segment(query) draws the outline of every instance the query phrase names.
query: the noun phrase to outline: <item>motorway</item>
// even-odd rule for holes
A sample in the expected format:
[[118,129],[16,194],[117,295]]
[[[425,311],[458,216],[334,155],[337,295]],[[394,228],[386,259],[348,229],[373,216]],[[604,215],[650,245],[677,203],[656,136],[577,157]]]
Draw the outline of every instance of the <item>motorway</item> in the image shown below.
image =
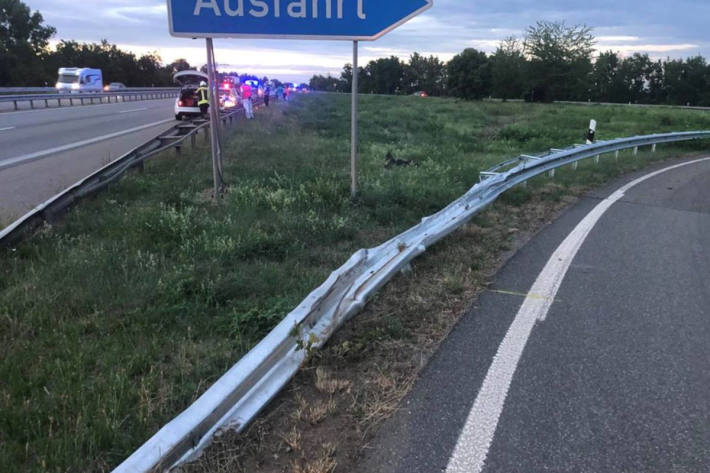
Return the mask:
[[173,117],[173,99],[168,99],[66,108],[56,108],[0,113],[0,228],[79,180],[142,143],[170,128],[175,124]]
[[648,170],[588,195],[530,241],[500,270],[492,287],[463,318],[429,364],[415,388],[392,419],[385,424],[357,471],[372,473],[424,473],[635,472],[658,473],[710,471],[710,219],[710,159],[668,169],[669,163],[656,166],[657,175]]

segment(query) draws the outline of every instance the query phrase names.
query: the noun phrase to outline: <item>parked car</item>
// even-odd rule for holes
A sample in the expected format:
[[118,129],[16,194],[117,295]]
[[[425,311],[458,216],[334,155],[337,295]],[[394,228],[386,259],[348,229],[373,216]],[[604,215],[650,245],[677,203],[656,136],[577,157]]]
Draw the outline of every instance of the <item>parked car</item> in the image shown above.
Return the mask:
[[100,93],[103,89],[103,83],[102,72],[100,69],[80,68],[73,67],[71,68],[60,68],[58,71],[58,79],[56,84],[56,88],[59,93]]
[[208,82],[208,75],[200,71],[192,70],[189,70],[176,73],[173,77],[174,81],[181,86],[180,94],[176,99],[174,108],[176,120],[181,120],[186,117],[191,117],[200,116],[201,112],[198,103],[198,99],[196,91],[199,87],[200,82]]
[[107,92],[117,91],[126,89],[126,86],[122,83],[118,82],[114,82],[109,84],[104,87],[104,91]]
[[427,92],[423,91],[420,91],[413,93],[413,96],[424,97],[428,97],[428,96]]

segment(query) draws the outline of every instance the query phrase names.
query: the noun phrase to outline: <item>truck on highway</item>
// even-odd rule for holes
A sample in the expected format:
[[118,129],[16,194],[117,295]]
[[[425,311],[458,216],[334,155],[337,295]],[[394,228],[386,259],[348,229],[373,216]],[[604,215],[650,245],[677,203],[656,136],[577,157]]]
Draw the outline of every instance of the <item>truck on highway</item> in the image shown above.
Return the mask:
[[58,79],[56,84],[56,88],[59,93],[101,93],[103,90],[103,80],[101,69],[80,68],[72,67],[70,68],[60,68],[58,71]]

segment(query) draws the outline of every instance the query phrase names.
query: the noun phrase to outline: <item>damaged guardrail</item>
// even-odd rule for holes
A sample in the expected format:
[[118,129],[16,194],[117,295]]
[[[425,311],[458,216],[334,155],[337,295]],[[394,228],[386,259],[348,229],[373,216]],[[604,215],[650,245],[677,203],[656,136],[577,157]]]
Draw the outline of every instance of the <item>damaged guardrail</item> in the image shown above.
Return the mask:
[[[189,139],[189,144],[194,147],[200,131],[205,130],[205,140],[209,139],[207,132],[209,128],[209,120],[199,119],[188,122],[180,123],[156,137],[134,149],[41,204],[5,228],[0,231],[0,248],[12,245],[46,221],[50,222],[54,220],[73,204],[80,199],[95,193],[105,188],[112,183],[118,181],[129,169],[143,166],[145,160],[157,154],[172,148],[179,152]],[[221,114],[221,121],[223,125],[233,122],[236,117],[245,111],[241,106],[229,112]],[[256,108],[261,105],[261,100],[255,103]]]
[[226,429],[243,430],[294,376],[311,350],[320,349],[342,324],[362,310],[369,298],[426,249],[459,228],[508,190],[536,176],[579,161],[631,148],[636,155],[640,146],[652,146],[654,150],[657,144],[710,138],[710,131],[650,135],[599,142],[591,145],[581,145],[562,150],[551,150],[548,154],[537,156],[524,155],[500,164],[480,174],[479,183],[463,196],[436,214],[426,218],[418,225],[376,248],[357,251],[346,264],[332,274],[326,282],[312,293],[269,334],[185,411],[164,427],[118,467],[112,473],[142,473],[168,471],[195,458],[210,442],[216,432]]

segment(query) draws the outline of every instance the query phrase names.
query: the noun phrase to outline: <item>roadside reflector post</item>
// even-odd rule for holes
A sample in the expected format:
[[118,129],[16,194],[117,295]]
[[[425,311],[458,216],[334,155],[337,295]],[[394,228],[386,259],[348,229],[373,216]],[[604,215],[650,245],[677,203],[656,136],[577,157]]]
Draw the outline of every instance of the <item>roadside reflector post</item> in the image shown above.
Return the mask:
[[615,159],[618,163],[619,154],[619,150],[615,151]]
[[218,91],[216,81],[216,77],[214,56],[213,39],[208,37],[206,40],[206,44],[208,64],[209,110],[210,120],[211,148],[213,165],[214,197],[216,199],[220,196],[223,190],[223,181],[221,160],[222,156],[222,148],[219,129],[220,123],[217,95]]
[[358,42],[356,39],[353,43],[352,87],[352,99],[351,122],[351,198],[355,199],[358,193],[357,170],[358,136],[358,100],[359,84],[358,49]]
[[638,146],[637,146],[635,147],[634,147],[633,151],[633,155],[636,156],[638,155]]
[[579,162],[577,161],[575,161],[572,166],[573,170],[577,170],[579,166]]
[[596,155],[595,158],[595,164],[597,164],[597,166],[600,162],[600,155]]
[[657,144],[653,144],[652,147],[651,151],[654,153],[655,153],[657,148]]

